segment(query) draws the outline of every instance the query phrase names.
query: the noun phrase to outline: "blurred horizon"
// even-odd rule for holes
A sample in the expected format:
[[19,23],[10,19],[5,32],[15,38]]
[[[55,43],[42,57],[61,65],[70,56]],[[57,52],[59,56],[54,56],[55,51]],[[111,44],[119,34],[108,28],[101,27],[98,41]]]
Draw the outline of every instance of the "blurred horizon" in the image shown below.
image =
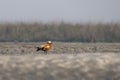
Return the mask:
[[67,22],[77,23],[82,22],[91,22],[95,23],[100,22],[120,22],[120,18],[119,13],[120,15],[120,8],[119,10],[120,4],[119,6],[120,2],[119,0],[0,0],[0,22],[62,22],[60,21]]

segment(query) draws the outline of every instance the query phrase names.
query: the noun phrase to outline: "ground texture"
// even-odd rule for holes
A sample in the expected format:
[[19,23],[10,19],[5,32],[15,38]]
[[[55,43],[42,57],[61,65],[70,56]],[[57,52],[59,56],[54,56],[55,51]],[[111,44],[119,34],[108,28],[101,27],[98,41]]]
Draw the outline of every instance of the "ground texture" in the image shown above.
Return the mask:
[[36,51],[35,47],[40,45],[42,43],[0,43],[0,80],[119,80],[120,78],[120,44],[118,43],[113,43],[115,44],[109,43],[84,43],[65,43],[55,42],[53,45],[53,47],[48,54],[44,54],[43,52],[36,52]]

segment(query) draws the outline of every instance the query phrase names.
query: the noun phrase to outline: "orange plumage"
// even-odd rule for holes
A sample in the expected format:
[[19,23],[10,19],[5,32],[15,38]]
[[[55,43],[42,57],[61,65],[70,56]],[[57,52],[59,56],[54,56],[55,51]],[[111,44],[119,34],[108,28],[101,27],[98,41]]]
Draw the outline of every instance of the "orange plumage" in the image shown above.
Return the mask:
[[52,46],[52,42],[50,41],[48,41],[47,43],[40,45],[40,46],[39,48],[38,46],[36,51],[41,51],[39,50],[44,51],[45,54],[46,52],[47,54],[48,50],[50,50]]

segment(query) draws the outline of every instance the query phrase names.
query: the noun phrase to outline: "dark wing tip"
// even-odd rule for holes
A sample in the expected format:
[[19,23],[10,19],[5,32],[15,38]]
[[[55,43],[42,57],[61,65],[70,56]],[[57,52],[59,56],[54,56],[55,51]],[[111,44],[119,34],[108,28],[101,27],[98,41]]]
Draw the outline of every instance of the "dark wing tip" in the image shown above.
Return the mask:
[[38,49],[35,51],[38,51],[42,49],[39,47],[35,47]]

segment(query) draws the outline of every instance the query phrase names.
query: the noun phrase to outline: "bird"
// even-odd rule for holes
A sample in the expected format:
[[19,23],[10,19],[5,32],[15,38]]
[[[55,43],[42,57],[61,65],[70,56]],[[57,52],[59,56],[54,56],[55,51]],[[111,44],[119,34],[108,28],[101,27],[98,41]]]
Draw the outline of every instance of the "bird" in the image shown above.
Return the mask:
[[47,43],[43,44],[38,47],[35,47],[38,49],[35,51],[44,51],[44,53],[46,53],[50,50],[52,46],[52,42],[51,41],[47,41]]

